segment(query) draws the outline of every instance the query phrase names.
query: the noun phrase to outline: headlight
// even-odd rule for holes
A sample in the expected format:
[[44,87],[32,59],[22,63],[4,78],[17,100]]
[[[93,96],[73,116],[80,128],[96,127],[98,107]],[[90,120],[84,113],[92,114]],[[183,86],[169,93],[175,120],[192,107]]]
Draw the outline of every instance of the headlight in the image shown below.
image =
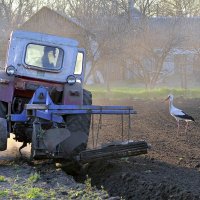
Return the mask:
[[7,67],[6,71],[7,75],[11,76],[14,75],[16,70],[14,66],[11,65]]
[[0,78],[0,83],[4,84],[8,84],[9,82],[9,80]]
[[76,78],[76,82],[79,83],[81,83],[81,81],[82,83],[81,78]]
[[76,80],[75,76],[73,75],[69,75],[67,78],[67,82],[70,86],[71,85],[75,84]]

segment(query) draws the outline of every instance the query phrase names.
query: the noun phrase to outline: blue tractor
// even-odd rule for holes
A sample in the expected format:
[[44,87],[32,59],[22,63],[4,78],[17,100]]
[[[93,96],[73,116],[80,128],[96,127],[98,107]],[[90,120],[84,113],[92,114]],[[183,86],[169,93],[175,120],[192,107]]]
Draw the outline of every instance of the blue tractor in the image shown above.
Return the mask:
[[78,47],[78,42],[72,39],[39,33],[16,30],[11,35],[5,70],[0,71],[0,151],[7,150],[7,140],[12,132],[15,136],[15,140],[23,144],[19,150],[31,142],[31,159],[38,159],[49,158],[58,159],[75,160],[81,162],[88,162],[100,159],[106,159],[110,158],[132,156],[147,153],[148,146],[145,141],[130,141],[114,142],[97,148],[87,149],[91,120],[91,115],[96,114],[100,115],[105,114],[129,115],[129,125],[130,123],[130,115],[137,113],[131,106],[98,106],[92,105],[92,94],[83,88],[84,74],[86,62],[85,54],[85,50]]

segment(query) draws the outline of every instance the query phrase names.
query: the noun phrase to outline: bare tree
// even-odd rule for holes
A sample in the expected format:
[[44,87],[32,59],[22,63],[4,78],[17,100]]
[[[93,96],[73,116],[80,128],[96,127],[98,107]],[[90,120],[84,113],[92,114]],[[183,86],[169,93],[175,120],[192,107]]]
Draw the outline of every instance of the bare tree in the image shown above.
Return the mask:
[[127,25],[122,19],[124,19],[122,15],[123,15],[124,11],[124,4],[121,4],[121,0],[109,0],[105,1],[97,0],[80,0],[76,1],[72,0],[67,0],[69,8],[67,12],[69,16],[76,19],[86,30],[85,36],[85,40],[89,42],[87,47],[88,57],[90,61],[92,66],[90,70],[85,79],[86,81],[92,74],[94,75],[99,66],[101,67],[100,71],[104,74],[104,79],[106,76],[106,59],[108,64],[111,55],[114,55],[113,51],[118,51],[120,44],[119,39],[125,30]]
[[142,22],[140,28],[135,31],[134,35],[128,35],[127,39],[127,43],[125,51],[126,56],[129,58],[129,65],[126,65],[129,71],[133,73],[135,78],[139,81],[144,84],[146,88],[153,88],[164,78],[168,75],[169,71],[166,71],[163,64],[164,64],[165,60],[170,54],[173,49],[178,47],[182,43],[184,38],[179,36],[176,31],[177,27],[176,28],[177,22],[170,23],[166,29],[157,25],[157,27],[151,23],[147,20]]
[[35,1],[33,0],[0,0],[0,47],[0,59],[1,65],[0,67],[3,67],[3,63],[5,62],[6,54],[7,42],[11,31],[17,27],[30,17],[33,13],[35,8]]
[[2,25],[1,32],[1,37],[2,35],[4,36],[9,34],[11,30],[12,30],[16,27],[21,24],[26,20],[33,14],[35,6],[35,1],[31,0],[1,0],[0,3],[0,11],[1,27]]
[[199,0],[159,0],[161,1],[157,4],[158,10],[158,15],[161,16],[187,16],[185,17],[198,16],[200,13],[200,4]]
[[141,12],[143,17],[147,17],[156,16],[158,11],[158,6],[160,2],[160,0],[137,0],[135,4],[136,8],[138,8],[140,12]]

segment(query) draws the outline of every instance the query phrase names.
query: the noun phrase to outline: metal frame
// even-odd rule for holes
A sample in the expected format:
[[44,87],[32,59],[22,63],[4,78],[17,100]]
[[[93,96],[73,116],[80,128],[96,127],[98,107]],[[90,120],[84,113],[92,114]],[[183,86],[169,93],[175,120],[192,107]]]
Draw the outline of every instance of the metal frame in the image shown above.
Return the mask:
[[41,86],[35,92],[32,98],[29,103],[25,105],[24,111],[20,114],[11,114],[10,119],[10,120],[16,122],[14,121],[20,122],[27,121],[32,117],[37,117],[55,122],[59,123],[63,123],[64,121],[62,115],[73,114],[115,114],[124,115],[136,114],[136,112],[133,108],[132,106],[106,106],[84,105],[58,105],[54,104],[51,98],[48,93],[48,91],[45,87]]
[[[92,116],[92,129],[93,149],[89,150],[84,150],[73,156],[75,160],[82,163],[91,162],[100,159],[116,158],[134,156],[147,153],[148,146],[145,141],[141,141],[137,142],[129,141],[130,137],[131,121],[130,115],[136,113],[132,106],[104,106],[82,105],[58,105],[54,104],[48,93],[48,89],[42,86],[35,91],[35,92],[31,100],[26,104],[24,109],[21,114],[11,114],[9,117],[9,122],[21,122],[32,121],[33,125],[32,139],[31,158],[35,159],[48,158],[65,158],[67,159],[72,158],[68,154],[69,154],[72,153],[76,146],[69,150],[69,152],[65,156],[65,152],[61,151],[60,147],[55,149],[51,152],[45,144],[45,140],[42,135],[42,131],[40,119],[43,119],[59,123],[64,123],[63,115],[71,114],[99,114],[100,116],[98,126],[97,128],[96,141],[94,137],[93,115]],[[109,143],[104,147],[99,147],[97,146],[99,134],[101,128],[102,122],[102,114],[114,114],[121,115],[122,125],[122,142],[115,142]],[[124,119],[123,115],[128,115],[128,141],[124,141],[124,125],[123,123]],[[46,140],[47,143],[51,144],[53,140]],[[26,145],[26,141],[20,148],[19,151]],[[64,128],[64,134],[68,130],[69,129]],[[54,132],[54,135],[61,132]],[[55,130],[60,130],[55,128]],[[67,137],[71,135],[69,134]]]

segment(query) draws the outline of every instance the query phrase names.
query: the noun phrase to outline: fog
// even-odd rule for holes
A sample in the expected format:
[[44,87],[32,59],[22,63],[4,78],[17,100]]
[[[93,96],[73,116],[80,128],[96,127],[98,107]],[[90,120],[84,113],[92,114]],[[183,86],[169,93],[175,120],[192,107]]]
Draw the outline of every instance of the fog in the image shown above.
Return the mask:
[[186,89],[199,87],[200,79],[200,69],[199,65],[200,57],[200,42],[199,37],[200,17],[200,6],[198,1],[183,1],[173,0],[169,3],[163,0],[152,1],[142,0],[111,0],[103,2],[99,0],[77,1],[72,0],[52,1],[54,0],[42,1],[39,0],[35,1],[26,1],[22,4],[18,1],[2,1],[0,5],[0,25],[2,28],[0,31],[0,64],[3,69],[5,65],[8,40],[11,30],[20,29],[31,31],[41,32],[74,38],[80,41],[80,46],[86,49],[87,55],[87,64],[85,76],[85,85],[100,84],[107,88],[119,86],[127,86],[144,88],[149,89],[160,87],[181,88]]

